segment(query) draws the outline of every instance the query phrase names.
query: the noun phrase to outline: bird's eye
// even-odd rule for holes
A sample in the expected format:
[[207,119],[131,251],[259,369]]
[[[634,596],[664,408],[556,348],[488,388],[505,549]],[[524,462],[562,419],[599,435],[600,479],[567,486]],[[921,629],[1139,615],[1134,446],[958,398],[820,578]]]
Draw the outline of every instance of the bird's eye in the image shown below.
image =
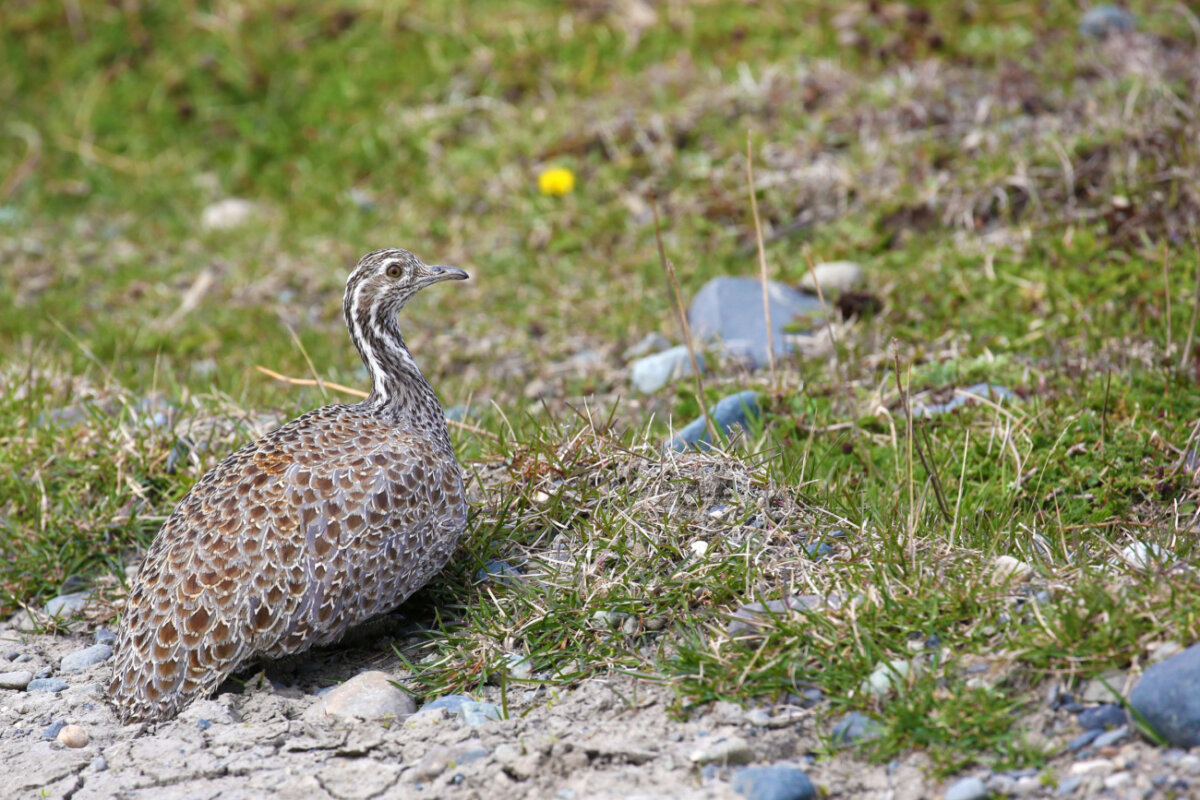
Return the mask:
[[398,263],[391,263],[387,268],[386,272],[387,276],[394,279],[402,276],[402,269]]

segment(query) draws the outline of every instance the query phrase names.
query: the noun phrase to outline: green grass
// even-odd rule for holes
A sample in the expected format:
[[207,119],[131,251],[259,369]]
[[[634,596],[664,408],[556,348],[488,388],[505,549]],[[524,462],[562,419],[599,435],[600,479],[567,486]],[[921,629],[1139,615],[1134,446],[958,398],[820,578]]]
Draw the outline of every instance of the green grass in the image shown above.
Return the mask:
[[[84,5],[74,20],[57,3],[18,2],[0,20],[0,305],[0,522],[0,611],[43,602],[76,575],[119,597],[119,575],[191,484],[227,452],[285,418],[336,397],[268,380],[256,365],[356,386],[365,381],[340,321],[340,288],[353,259],[370,248],[397,244],[472,272],[470,284],[435,289],[405,312],[405,336],[448,406],[469,403],[482,433],[453,432],[475,493],[469,535],[451,567],[409,606],[434,632],[405,646],[416,686],[433,693],[504,680],[513,656],[530,658],[536,682],[568,684],[616,669],[677,686],[680,714],[714,699],[758,702],[816,686],[828,699],[814,712],[823,723],[850,709],[872,714],[884,731],[862,754],[880,760],[922,749],[940,776],[972,764],[1042,765],[1053,750],[1024,727],[1044,680],[1076,680],[1141,662],[1158,641],[1197,639],[1195,576],[1169,563],[1130,568],[1115,557],[1134,540],[1161,546],[1182,564],[1194,558],[1198,486],[1184,456],[1196,449],[1200,399],[1192,314],[1197,276],[1194,121],[1179,108],[1198,83],[1195,38],[1185,18],[1148,3],[1132,3],[1155,57],[1150,76],[1119,50],[1079,38],[1074,3],[999,2],[968,12],[949,3],[915,3],[908,18],[839,15],[839,3],[710,2],[658,8],[658,22],[638,32],[584,4],[451,2],[409,9],[328,1],[291,8],[270,4]],[[663,457],[661,440],[701,408],[690,382],[642,398],[631,391],[622,350],[654,329],[678,339],[647,200],[656,192],[666,246],[687,298],[713,275],[757,273],[743,159],[750,130],[769,268],[778,280],[798,281],[811,259],[860,261],[883,310],[837,329],[835,356],[784,361],[774,377],[719,362],[703,383],[708,403],[750,386],[764,395],[763,425],[722,453]],[[727,616],[742,604],[795,592],[842,598],[842,606],[770,621],[750,642],[728,637]],[[1006,386],[1018,399],[909,422],[908,411],[981,381]],[[235,232],[203,231],[202,209],[225,196],[252,199],[263,214]],[[918,666],[882,698],[860,689],[877,665],[898,658]],[[564,198],[540,197],[535,179],[549,165],[573,169],[578,188]],[[517,582],[478,582],[475,573],[493,557],[523,568]],[[1024,561],[1029,575],[998,581],[997,556]],[[834,551],[815,560],[807,548],[822,540]]]

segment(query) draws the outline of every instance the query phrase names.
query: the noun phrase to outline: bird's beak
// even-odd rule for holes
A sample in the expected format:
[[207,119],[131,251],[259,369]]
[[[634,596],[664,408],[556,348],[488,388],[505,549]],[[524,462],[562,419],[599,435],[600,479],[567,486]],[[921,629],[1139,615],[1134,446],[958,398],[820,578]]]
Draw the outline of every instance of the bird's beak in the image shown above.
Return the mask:
[[429,265],[428,268],[431,273],[429,277],[428,282],[432,283],[447,280],[464,280],[469,278],[468,273],[461,269],[456,267],[440,265]]

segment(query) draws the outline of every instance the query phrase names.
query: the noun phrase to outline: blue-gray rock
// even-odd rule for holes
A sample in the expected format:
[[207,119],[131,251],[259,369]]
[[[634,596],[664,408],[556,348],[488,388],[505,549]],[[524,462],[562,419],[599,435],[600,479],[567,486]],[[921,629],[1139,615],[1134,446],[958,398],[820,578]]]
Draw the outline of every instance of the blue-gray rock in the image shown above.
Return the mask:
[[26,688],[28,692],[41,691],[54,693],[66,690],[70,686],[67,682],[58,678],[39,678],[30,681]]
[[34,678],[33,674],[25,669],[20,671],[16,671],[0,673],[0,689],[18,690],[25,689]]
[[87,648],[68,654],[62,658],[60,669],[64,672],[78,672],[112,658],[113,650],[108,644],[96,644]]
[[[742,277],[719,277],[708,282],[694,297],[688,312],[691,334],[698,340],[718,339],[732,355],[754,367],[765,366],[768,362],[767,324],[764,316],[762,283],[757,279]],[[788,355],[793,350],[784,329],[798,317],[808,315],[821,317],[821,305],[818,299],[776,282],[768,282],[768,294],[771,320],[772,346],[776,357]]]
[[519,583],[522,573],[520,569],[500,559],[490,559],[475,575],[475,581],[483,583],[494,583],[502,585]]
[[445,416],[447,420],[458,422],[462,422],[475,415],[467,405],[453,405],[445,410]]
[[1148,668],[1129,696],[1129,704],[1140,713],[1153,728],[1174,746],[1188,748],[1200,745],[1200,644],[1195,644],[1178,654]]
[[428,711],[440,709],[444,709],[452,714],[457,714],[464,704],[475,702],[472,698],[466,695],[456,694],[452,694],[436,698],[428,702],[421,706],[420,711]]
[[1110,746],[1119,742],[1128,736],[1129,732],[1129,728],[1126,724],[1113,730],[1105,732],[1096,738],[1093,743],[1094,747],[1099,748]]
[[1006,401],[1015,400],[1017,396],[1011,391],[1003,386],[984,383],[980,383],[961,389],[948,402],[923,405],[913,409],[913,418],[931,417],[947,413],[971,402],[978,398],[988,399],[995,403],[1000,404]]
[[491,703],[472,701],[465,701],[458,707],[458,715],[467,726],[479,726],[493,720],[500,720],[502,716],[500,708]]
[[1070,741],[1067,746],[1071,752],[1076,752],[1092,744],[1104,731],[1101,729],[1089,729]]
[[981,800],[988,797],[990,793],[984,781],[977,777],[969,777],[958,780],[945,792],[945,800]]
[[[687,346],[682,345],[638,359],[631,366],[631,379],[636,389],[643,394],[651,394],[676,379],[693,375],[691,359]],[[697,365],[701,373],[705,372],[706,367],[703,355],[697,352],[696,357]]]
[[749,800],[809,800],[817,796],[815,787],[805,772],[800,768],[782,765],[748,767],[738,770],[733,776],[731,783],[733,790]]
[[[714,424],[723,435],[729,436],[734,429],[748,429],[752,420],[757,420],[761,415],[757,392],[748,390],[721,399],[710,411]],[[693,447],[705,450],[710,444],[709,433],[703,415],[680,430],[670,443],[677,452]]]
[[1083,777],[1073,777],[1062,781],[1059,785],[1056,794],[1059,796],[1065,796],[1074,793],[1077,788],[1082,784]]
[[62,729],[66,726],[66,723],[62,721],[56,721],[43,730],[41,737],[48,740],[54,740]]
[[1104,38],[1114,33],[1125,33],[1135,31],[1137,24],[1137,18],[1126,9],[1113,5],[1105,4],[1090,8],[1081,19],[1079,25],[1080,34],[1094,38]]
[[879,738],[882,734],[882,727],[879,722],[859,712],[849,712],[832,728],[832,740],[836,746],[847,746],[859,742],[866,742]]
[[811,560],[821,560],[835,552],[834,548],[826,542],[821,542],[817,543],[812,543],[805,545],[805,550]]
[[627,361],[654,353],[660,352],[671,347],[670,339],[657,332],[652,332],[647,334],[638,342],[626,349],[623,354],[623,358]]
[[1102,731],[1122,726],[1128,722],[1125,710],[1121,706],[1114,704],[1103,704],[1085,710],[1078,715],[1077,720],[1079,725],[1086,730],[1098,729]]
[[206,731],[212,727],[212,722],[204,718],[197,719],[197,726],[200,731]]
[[80,614],[92,596],[91,591],[80,591],[55,597],[45,603],[44,610],[47,615],[53,617],[72,617]]
[[108,768],[108,764],[106,760],[103,756],[97,756],[88,766],[95,771],[106,771]]
[[95,631],[95,643],[99,644],[103,644],[111,646],[115,644],[117,638],[115,634],[105,628],[101,627]]

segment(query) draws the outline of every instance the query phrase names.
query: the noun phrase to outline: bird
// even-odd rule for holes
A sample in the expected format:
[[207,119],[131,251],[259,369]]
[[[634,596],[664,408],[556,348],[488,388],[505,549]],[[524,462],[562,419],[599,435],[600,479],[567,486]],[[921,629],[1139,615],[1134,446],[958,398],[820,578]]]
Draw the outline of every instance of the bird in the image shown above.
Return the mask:
[[455,267],[427,265],[406,249],[390,248],[364,254],[347,280],[342,308],[350,337],[370,376],[373,388],[361,403],[328,405],[308,412],[228,456],[193,485],[159,529],[131,585],[118,629],[109,697],[122,723],[168,721],[195,699],[210,696],[227,676],[252,659],[276,659],[339,640],[350,627],[395,608],[445,567],[467,527],[467,505],[461,467],[457,462],[440,402],[404,342],[397,315],[419,290],[442,281],[467,279],[467,273]]

